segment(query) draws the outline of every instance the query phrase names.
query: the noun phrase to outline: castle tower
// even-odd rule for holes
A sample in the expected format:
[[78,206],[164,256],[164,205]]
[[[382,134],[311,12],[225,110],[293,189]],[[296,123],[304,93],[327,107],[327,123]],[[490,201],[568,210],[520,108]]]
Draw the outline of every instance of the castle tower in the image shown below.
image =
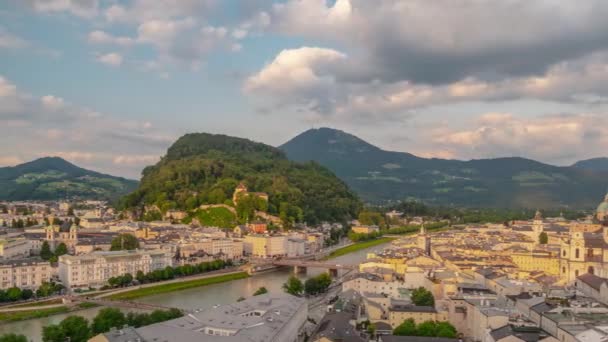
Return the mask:
[[422,223],[419,234],[417,238],[417,242],[418,248],[422,249],[426,255],[430,255],[430,250],[431,244],[430,237],[426,234],[426,230],[423,223]]
[[245,184],[241,182],[235,189],[235,190],[233,194],[233,203],[236,205],[238,201],[239,196],[242,194],[247,194],[248,190]]
[[76,242],[77,242],[78,238],[78,228],[76,224],[72,224],[70,227],[69,234],[69,240]]
[[54,241],[55,237],[55,229],[53,225],[48,225],[50,226],[45,227],[46,236],[46,240],[49,241]]

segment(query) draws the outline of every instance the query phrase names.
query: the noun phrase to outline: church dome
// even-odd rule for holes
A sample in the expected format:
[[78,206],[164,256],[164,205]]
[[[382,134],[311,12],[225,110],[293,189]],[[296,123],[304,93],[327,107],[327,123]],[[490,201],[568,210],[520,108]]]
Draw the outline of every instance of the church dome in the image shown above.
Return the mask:
[[604,213],[608,213],[608,202],[604,201],[598,206],[596,212],[604,214]]

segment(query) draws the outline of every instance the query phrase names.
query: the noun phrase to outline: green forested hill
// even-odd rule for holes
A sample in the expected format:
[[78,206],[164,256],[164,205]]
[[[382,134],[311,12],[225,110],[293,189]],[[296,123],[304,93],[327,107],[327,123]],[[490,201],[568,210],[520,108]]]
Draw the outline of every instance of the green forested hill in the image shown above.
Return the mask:
[[0,167],[0,200],[49,200],[76,197],[90,199],[115,199],[135,189],[138,182],[119,177],[115,177],[84,169],[74,165],[59,157],[46,157],[12,167]]
[[169,148],[166,155],[155,165],[144,169],[139,188],[131,194],[124,197],[121,204],[125,208],[138,208],[154,205],[164,212],[170,209],[179,209],[192,210],[203,204],[230,204],[234,190],[239,183],[243,182],[250,192],[266,192],[269,196],[268,204],[252,203],[240,200],[237,209],[241,220],[243,211],[250,215],[252,207],[267,211],[285,220],[313,222],[326,221],[337,221],[355,216],[360,204],[357,198],[340,179],[327,169],[314,162],[300,163],[289,161],[279,149],[267,145],[229,136],[197,133],[182,136]]
[[385,151],[345,132],[327,128],[308,130],[280,147],[290,159],[303,162],[313,160],[327,167],[348,184],[364,200],[377,203],[410,198],[421,200],[432,205],[446,205],[478,207],[529,208],[555,208],[559,207],[586,208],[595,207],[603,197],[608,186],[608,172],[597,172],[571,167],[558,167],[522,158],[502,158],[465,161],[421,158],[408,153]]
[[579,161],[572,165],[572,166],[577,168],[582,169],[593,171],[608,171],[608,158],[604,157],[600,157],[602,158],[595,158],[584,160]]

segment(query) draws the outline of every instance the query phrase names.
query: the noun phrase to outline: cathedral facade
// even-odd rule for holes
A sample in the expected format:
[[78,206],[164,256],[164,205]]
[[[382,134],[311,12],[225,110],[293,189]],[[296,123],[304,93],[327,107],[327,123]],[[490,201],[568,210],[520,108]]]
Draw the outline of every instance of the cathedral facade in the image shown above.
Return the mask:
[[608,278],[608,226],[604,226],[601,231],[595,232],[571,231],[568,238],[562,238],[560,245],[560,278],[568,283],[574,283],[577,277],[586,273],[593,274],[600,277]]

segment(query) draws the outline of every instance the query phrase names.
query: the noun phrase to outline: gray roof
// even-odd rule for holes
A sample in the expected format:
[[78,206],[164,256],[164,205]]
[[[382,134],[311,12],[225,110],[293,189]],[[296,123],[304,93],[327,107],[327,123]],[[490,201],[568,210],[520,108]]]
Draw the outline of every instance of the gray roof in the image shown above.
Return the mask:
[[[303,310],[306,311],[307,304],[305,299],[282,293],[270,293],[252,297],[244,301],[217,307],[189,314],[180,318],[143,327],[136,330],[145,340],[162,342],[163,341],[174,341],[187,342],[191,341],[226,342],[260,342],[275,341],[276,337],[288,323],[293,323],[293,319],[302,319],[302,325],[305,321],[306,316],[300,317],[295,315]],[[204,332],[205,328],[230,330],[234,332],[231,336],[221,336],[209,335]],[[250,314],[255,311],[259,311],[260,315]]]
[[579,276],[578,275],[577,279],[591,287],[596,290],[599,291],[602,283],[604,283],[608,281],[608,279],[599,277],[593,274],[587,273],[584,274]]
[[406,305],[395,305],[391,306],[390,311],[403,312],[426,312],[430,313],[437,312],[435,308],[431,306],[426,306]]
[[520,339],[526,342],[536,342],[543,338],[549,336],[539,328],[535,327],[514,327],[510,325],[507,325],[500,328],[494,330],[489,333],[495,341],[500,341],[500,340],[510,336],[515,336]]
[[353,318],[351,313],[343,312],[337,313],[330,313],[324,316],[316,332],[313,336],[312,340],[316,340],[325,337],[333,341],[356,342],[364,342],[365,340],[359,336],[357,332],[349,321]]
[[441,337],[433,337],[411,336],[400,336],[388,335],[380,336],[380,341],[383,342],[456,342],[459,340],[457,339]]

